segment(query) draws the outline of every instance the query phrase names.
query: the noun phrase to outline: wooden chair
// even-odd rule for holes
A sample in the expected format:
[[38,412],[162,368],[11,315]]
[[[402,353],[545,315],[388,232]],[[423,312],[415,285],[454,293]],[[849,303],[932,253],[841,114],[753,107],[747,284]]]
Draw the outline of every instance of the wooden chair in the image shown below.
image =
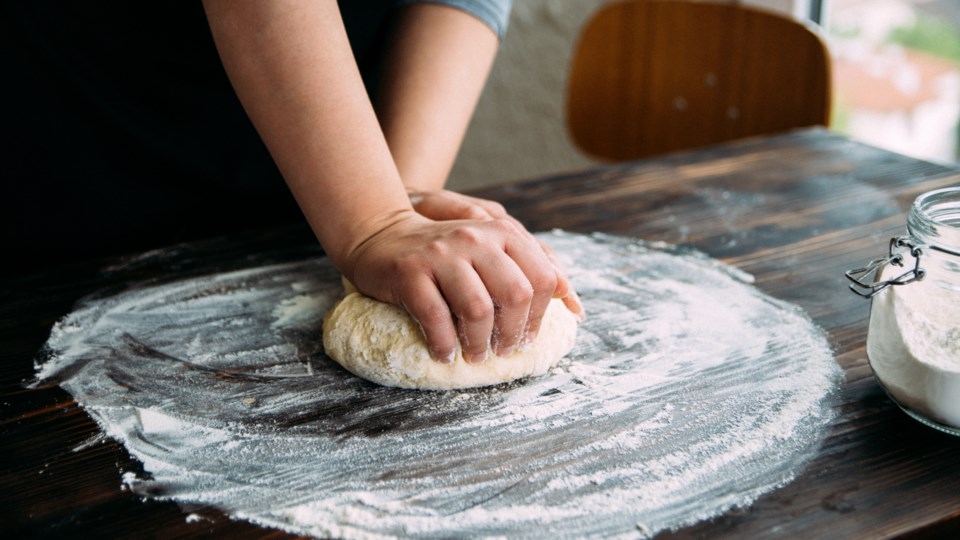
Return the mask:
[[569,132],[575,145],[588,155],[607,160],[627,160],[744,137],[815,125],[828,125],[831,101],[829,52],[814,28],[786,17],[738,5],[676,0],[633,0],[605,5],[586,23],[575,49],[569,79],[566,113]]

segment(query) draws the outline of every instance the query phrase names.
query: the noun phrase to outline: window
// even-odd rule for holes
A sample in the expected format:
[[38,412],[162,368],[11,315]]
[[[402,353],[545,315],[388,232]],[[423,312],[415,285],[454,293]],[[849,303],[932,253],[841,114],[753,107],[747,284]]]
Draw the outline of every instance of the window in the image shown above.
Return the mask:
[[834,96],[832,128],[856,139],[908,155],[937,162],[957,162],[960,157],[960,0],[824,0],[812,2],[814,18],[819,13],[833,57]]

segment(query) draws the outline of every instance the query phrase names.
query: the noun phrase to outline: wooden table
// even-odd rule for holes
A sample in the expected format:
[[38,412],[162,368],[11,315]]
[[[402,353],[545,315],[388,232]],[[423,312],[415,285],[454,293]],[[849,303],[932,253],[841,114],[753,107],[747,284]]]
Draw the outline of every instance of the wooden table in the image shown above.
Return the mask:
[[[957,536],[960,525],[960,440],[920,425],[896,408],[875,382],[864,354],[868,303],[847,291],[843,271],[883,254],[889,237],[903,233],[908,205],[921,192],[960,183],[960,168],[927,163],[856,143],[825,130],[810,129],[635,162],[482,189],[471,194],[499,200],[532,230],[596,231],[692,246],[756,276],[756,285],[773,296],[800,305],[825,330],[846,376],[837,405],[837,416],[817,457],[794,482],[759,499],[751,506],[661,537],[783,537],[856,538]],[[60,387],[27,388],[36,356],[54,323],[82,296],[98,291],[120,290],[128,282],[194,275],[313,255],[319,252],[306,231],[286,229],[208,241],[122,260],[81,262],[13,279],[0,285],[0,407],[0,454],[3,458],[0,523],[15,536],[132,538],[134,526],[158,538],[215,535],[233,538],[285,537],[289,535],[226,518],[187,524],[184,512],[174,503],[146,502],[120,488],[120,472],[139,469],[120,444],[95,438],[97,426]]]

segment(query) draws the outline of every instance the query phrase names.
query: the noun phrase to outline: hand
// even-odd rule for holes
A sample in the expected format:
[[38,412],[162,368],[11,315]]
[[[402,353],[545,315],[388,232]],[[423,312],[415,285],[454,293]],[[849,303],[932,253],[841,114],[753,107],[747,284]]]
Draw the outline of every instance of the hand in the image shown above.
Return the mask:
[[522,224],[509,215],[503,206],[497,202],[465,195],[455,192],[441,189],[437,190],[408,191],[411,204],[418,213],[432,220],[438,221],[455,220],[477,220],[506,219],[511,221],[522,230],[526,231]]
[[[236,3],[225,0],[204,0],[204,5],[218,51],[234,88],[326,253],[350,281],[369,296],[404,307],[420,322],[434,358],[450,358],[458,335],[467,359],[481,360],[490,344],[502,355],[538,333],[540,321],[552,295],[568,293],[558,272],[538,243],[514,220],[498,216],[497,208],[486,204],[489,219],[452,220],[448,213],[439,222],[415,213],[403,188],[402,173],[438,183],[445,175],[463,131],[474,99],[462,99],[463,69],[443,70],[445,84],[424,84],[418,75],[386,93],[416,98],[393,101],[393,111],[433,111],[421,122],[387,112],[382,125],[370,104],[336,3],[287,0]],[[442,33],[433,25],[419,37],[444,37],[456,42],[467,57],[453,54],[450,46],[443,49],[446,61],[435,65],[473,69],[477,63],[466,58],[479,49],[465,25],[450,26]],[[486,59],[491,62],[497,39],[481,23],[458,9],[416,9],[416,13],[454,19],[488,34]],[[420,168],[397,158],[410,140],[412,154],[443,155],[441,166]],[[416,48],[427,55],[411,55],[408,48],[398,48],[398,57],[437,60],[435,42]],[[436,95],[413,96],[422,88],[437,89],[438,96],[461,96],[448,106],[435,107]],[[418,133],[436,134],[425,145],[416,143]],[[398,70],[408,74],[434,72],[426,68]],[[384,124],[390,127],[390,145],[384,137]],[[451,113],[459,120],[442,128]],[[471,93],[479,95],[478,83]]]
[[560,274],[541,246],[528,232],[503,219],[434,221],[411,211],[400,214],[346,255],[343,271],[359,289],[370,296],[405,308],[421,324],[432,358],[447,362],[452,360],[458,337],[466,360],[476,363],[484,360],[489,346],[500,356],[509,355],[516,347],[535,338],[543,315],[552,296],[569,292],[558,286]]
[[[546,244],[532,236],[520,222],[508,214],[505,208],[498,202],[469,196],[446,190],[431,190],[429,191],[412,191],[408,193],[414,209],[420,214],[430,219],[439,221],[465,219],[470,220],[508,220],[521,231],[531,236],[539,245],[558,272],[558,285],[553,297],[562,299],[566,307],[583,321],[585,314],[579,298],[564,272],[552,249]],[[539,321],[534,321],[534,330],[539,331]]]

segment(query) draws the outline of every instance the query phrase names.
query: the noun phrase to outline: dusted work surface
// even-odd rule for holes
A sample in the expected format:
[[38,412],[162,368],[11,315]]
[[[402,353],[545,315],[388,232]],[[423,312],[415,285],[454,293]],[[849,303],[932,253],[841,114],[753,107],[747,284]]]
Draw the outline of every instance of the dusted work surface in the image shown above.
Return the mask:
[[[753,505],[664,536],[782,535],[879,537],[911,532],[933,533],[955,530],[950,518],[960,507],[960,467],[955,458],[960,442],[912,422],[892,405],[871,377],[864,353],[867,304],[846,291],[842,272],[884,252],[887,238],[902,232],[909,203],[918,193],[960,182],[960,172],[868,148],[823,131],[813,130],[484,190],[476,194],[501,201],[533,230],[596,231],[693,247],[755,276],[757,286],[770,296],[801,306],[824,330],[847,377],[837,397],[836,416],[813,460],[793,482],[758,499]],[[252,537],[281,534],[200,511],[194,523],[174,503],[141,503],[138,496],[119,490],[119,471],[136,471],[138,466],[114,441],[96,438],[97,426],[58,386],[23,389],[33,370],[32,360],[55,321],[70,311],[75,300],[94,291],[121,292],[127,283],[155,280],[160,282],[318,255],[301,232],[278,231],[258,237],[224,239],[109,264],[84,263],[5,283],[0,328],[2,338],[4,413],[0,439],[7,465],[3,473],[3,520],[39,534],[133,536],[142,528],[161,536],[215,533]]]
[[[486,388],[431,392],[379,387],[350,375],[320,354],[320,320],[339,294],[340,283],[328,259],[320,258],[193,278],[85,301],[54,327],[40,375],[66,389],[108,434],[144,463],[145,474],[125,470],[123,484],[138,495],[211,505],[233,516],[320,538],[511,536],[515,538],[612,536],[674,529],[743,505],[791,480],[815,452],[833,415],[827,406],[841,374],[821,332],[794,306],[772,299],[749,284],[749,276],[699,254],[617,237],[554,232],[540,235],[556,249],[591,316],[580,325],[576,346],[548,375]],[[401,328],[375,338],[383,341],[407,331]],[[410,358],[396,350],[394,366]],[[416,366],[405,365],[402,372],[416,377]]]

